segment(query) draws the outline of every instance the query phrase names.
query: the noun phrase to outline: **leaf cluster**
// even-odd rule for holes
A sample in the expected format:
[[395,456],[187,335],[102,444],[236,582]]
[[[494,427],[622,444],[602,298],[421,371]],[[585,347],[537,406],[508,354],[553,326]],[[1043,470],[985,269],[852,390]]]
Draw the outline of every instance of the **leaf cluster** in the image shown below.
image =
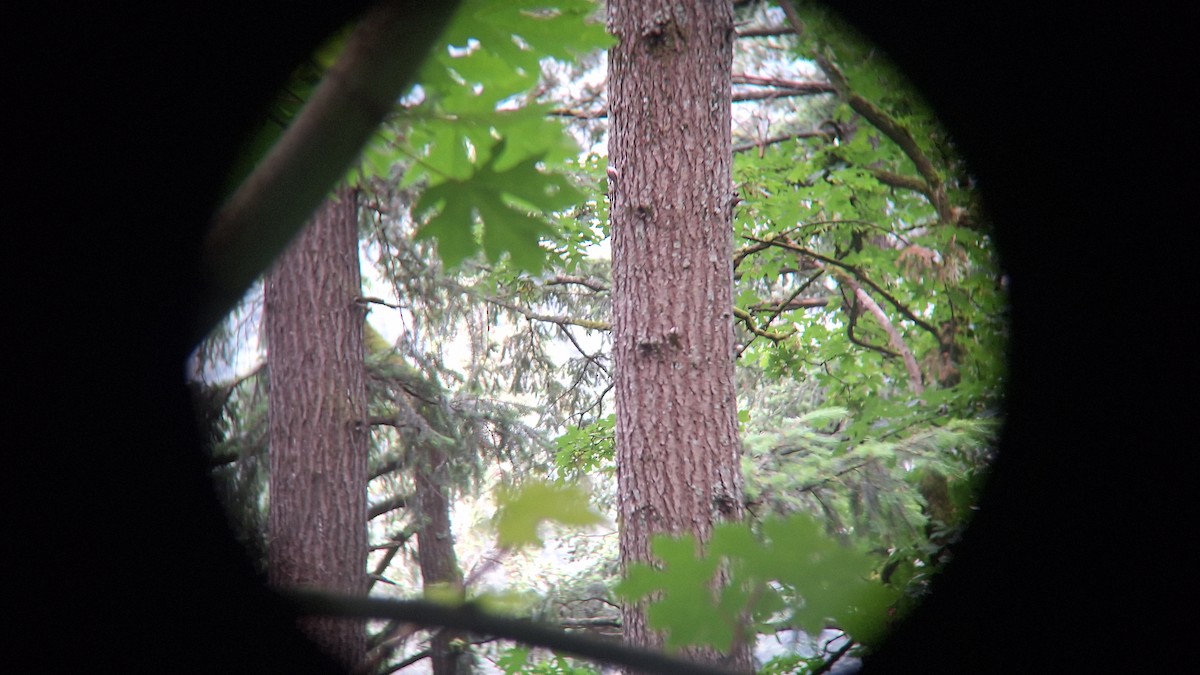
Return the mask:
[[736,641],[758,633],[793,626],[815,634],[831,622],[849,632],[855,640],[869,645],[882,636],[888,621],[888,611],[898,594],[871,577],[878,560],[825,536],[819,523],[807,515],[797,514],[788,518],[764,520],[756,532],[747,524],[724,523],[717,525],[702,555],[693,536],[657,536],[651,546],[658,563],[633,563],[615,592],[633,603],[650,597],[647,615],[650,626],[667,634],[667,646],[674,648],[704,644],[727,652]]

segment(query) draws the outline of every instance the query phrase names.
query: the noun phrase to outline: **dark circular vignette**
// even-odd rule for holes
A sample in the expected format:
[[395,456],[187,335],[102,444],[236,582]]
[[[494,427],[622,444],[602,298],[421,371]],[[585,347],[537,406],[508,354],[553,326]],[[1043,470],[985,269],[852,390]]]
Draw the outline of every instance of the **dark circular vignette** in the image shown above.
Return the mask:
[[[204,469],[182,368],[197,289],[196,254],[224,172],[245,129],[290,68],[363,3],[315,3],[309,8],[273,1],[144,8],[42,5],[2,10],[11,35],[5,85],[10,111],[8,192],[4,253],[13,360],[7,417],[17,432],[8,448],[19,472],[6,496],[6,514],[17,516],[5,544],[10,570],[11,662],[36,672],[68,672],[99,664],[133,672],[335,672],[293,628],[282,605],[264,589],[228,532]],[[1187,498],[1178,464],[1182,397],[1161,398],[1183,374],[1159,328],[1122,331],[1123,311],[1151,325],[1181,308],[1154,307],[1147,292],[1184,298],[1158,277],[1183,260],[1171,228],[1187,195],[1175,173],[1185,145],[1168,137],[1190,126],[1182,105],[1155,101],[1147,87],[1162,73],[1186,66],[1177,16],[1090,8],[1085,15],[1047,3],[982,4],[830,2],[891,56],[925,94],[977,173],[1011,285],[1013,316],[1005,432],[979,515],[932,595],[864,666],[866,673],[1124,670],[1149,671],[1182,658],[1177,621],[1165,607],[1188,577],[1177,558],[1185,532],[1170,522]],[[1132,289],[1121,263],[1142,264],[1149,255],[1154,265],[1137,268],[1144,287]]]

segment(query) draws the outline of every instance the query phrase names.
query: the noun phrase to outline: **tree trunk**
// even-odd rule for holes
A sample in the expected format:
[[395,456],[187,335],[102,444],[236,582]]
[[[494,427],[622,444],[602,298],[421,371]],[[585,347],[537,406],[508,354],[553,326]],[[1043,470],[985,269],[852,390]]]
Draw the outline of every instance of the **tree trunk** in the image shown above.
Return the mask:
[[[438,584],[461,590],[463,582],[462,574],[457,562],[450,518],[451,505],[446,488],[448,478],[446,470],[447,456],[435,443],[427,442],[420,449],[414,472],[414,481],[422,525],[418,534],[418,555],[423,584],[426,589]],[[451,644],[463,634],[443,628],[434,633],[430,642],[430,657],[434,675],[463,675],[469,672],[469,658],[461,647]]]
[[[616,424],[621,565],[650,560],[649,542],[652,535],[691,533],[706,542],[717,520],[742,518],[743,505],[734,375],[730,78],[734,29],[729,0],[674,3],[663,0],[609,0],[608,28],[618,39],[609,56],[610,159]],[[659,647],[663,638],[647,627],[643,606],[629,605],[622,611],[626,641],[638,646]],[[750,670],[749,652],[742,646],[724,663],[739,670]],[[692,658],[714,661],[720,657],[710,650],[692,650]]]
[[[307,228],[294,240],[266,277],[265,318],[268,345],[270,462],[268,576],[274,586],[315,588],[364,596],[367,590],[366,559],[368,546],[366,505],[367,461],[366,399],[362,337],[363,313],[354,300],[360,295],[355,195],[345,187],[323,205]],[[365,633],[362,621],[318,617],[302,619],[301,626],[322,648],[350,668],[358,664],[365,654]]]

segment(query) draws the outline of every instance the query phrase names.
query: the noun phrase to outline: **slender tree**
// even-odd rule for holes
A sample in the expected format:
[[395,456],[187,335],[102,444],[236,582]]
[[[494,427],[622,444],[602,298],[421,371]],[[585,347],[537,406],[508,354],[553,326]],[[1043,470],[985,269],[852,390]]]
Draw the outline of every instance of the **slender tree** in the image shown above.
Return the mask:
[[[418,558],[424,588],[428,590],[438,585],[462,591],[463,578],[456,556],[450,518],[451,505],[447,488],[449,482],[446,450],[435,443],[427,442],[418,449],[418,457],[414,472],[414,482],[422,526],[418,534]],[[434,675],[460,675],[470,672],[469,659],[462,648],[454,643],[462,635],[449,629],[441,629],[433,635],[430,642],[430,656]]]
[[[609,55],[610,142],[609,146],[613,276],[613,337],[621,564],[651,560],[650,538],[657,533],[692,534],[704,542],[719,519],[741,519],[743,512],[734,372],[731,188],[731,68],[734,31],[732,7],[728,0],[683,3],[612,0],[608,6],[608,28],[618,41]],[[626,641],[638,646],[659,647],[663,638],[648,628],[643,606],[631,604],[622,611]],[[749,671],[749,651],[742,646],[735,649],[728,665]],[[696,650],[691,657],[711,661],[720,658],[714,651]]]
[[[268,345],[270,474],[268,536],[268,578],[275,587],[312,587],[356,595],[366,595],[367,516],[366,511],[367,458],[366,397],[363,363],[362,311],[356,301],[360,293],[355,195],[350,189],[340,188],[319,210],[310,224],[278,260],[265,279],[265,317]],[[365,636],[363,622],[322,617],[304,619],[302,627],[324,649],[348,667],[356,666],[364,656]]]

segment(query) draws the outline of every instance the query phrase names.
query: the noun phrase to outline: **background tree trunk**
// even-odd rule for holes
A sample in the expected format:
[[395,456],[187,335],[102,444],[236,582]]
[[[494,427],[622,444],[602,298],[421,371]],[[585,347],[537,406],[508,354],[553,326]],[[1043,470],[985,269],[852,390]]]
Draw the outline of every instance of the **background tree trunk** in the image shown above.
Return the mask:
[[[321,207],[308,227],[294,240],[267,276],[265,288],[265,319],[268,344],[270,461],[268,579],[276,587],[311,587],[364,596],[367,590],[366,557],[368,548],[366,503],[367,461],[366,397],[362,337],[363,313],[355,301],[361,291],[357,243],[357,218],[354,192],[343,187]],[[303,619],[300,625],[321,647],[348,667],[359,664],[366,650],[363,622],[322,617]]]
[[[730,79],[734,33],[732,8],[728,0],[675,3],[665,1],[610,0],[607,27],[619,40],[609,54],[610,157],[613,282],[613,338],[621,565],[650,559],[649,538],[656,533],[692,533],[705,542],[718,519],[741,519],[743,506],[734,376]],[[663,638],[647,628],[643,606],[627,605],[622,613],[626,640],[636,646],[659,647]],[[739,647],[727,665],[749,671],[749,651]],[[716,661],[720,656],[709,650],[694,650],[691,657]]]
[[[437,583],[460,589],[463,583],[462,574],[457,562],[451,525],[450,512],[451,506],[446,487],[448,482],[446,453],[434,443],[428,441],[420,449],[414,472],[414,480],[422,525],[418,535],[418,555],[423,584],[426,589]],[[462,637],[461,632],[442,629],[433,634],[430,643],[430,657],[434,675],[461,675],[470,672],[469,659],[463,649],[454,647],[451,642]]]

